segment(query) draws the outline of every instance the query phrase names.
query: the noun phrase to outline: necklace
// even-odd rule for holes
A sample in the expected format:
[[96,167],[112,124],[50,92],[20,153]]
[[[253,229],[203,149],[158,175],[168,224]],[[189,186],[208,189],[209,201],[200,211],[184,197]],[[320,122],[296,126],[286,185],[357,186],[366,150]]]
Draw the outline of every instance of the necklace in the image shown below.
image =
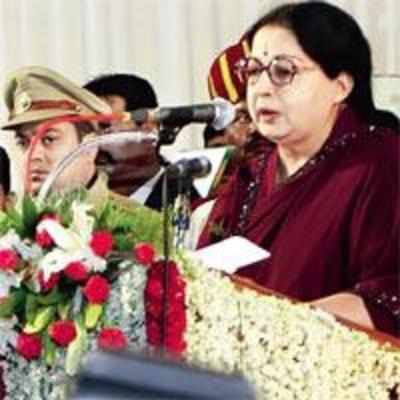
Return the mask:
[[261,182],[267,162],[268,156],[271,152],[266,151],[260,155],[255,169],[254,178],[248,185],[242,206],[240,212],[237,225],[233,233],[240,235],[242,234],[249,220],[251,210],[252,210]]

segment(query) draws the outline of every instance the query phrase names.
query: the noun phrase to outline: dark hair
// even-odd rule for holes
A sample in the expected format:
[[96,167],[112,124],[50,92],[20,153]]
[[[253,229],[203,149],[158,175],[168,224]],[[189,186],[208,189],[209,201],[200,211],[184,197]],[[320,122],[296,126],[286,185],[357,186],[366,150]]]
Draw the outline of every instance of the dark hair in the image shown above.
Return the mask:
[[207,124],[203,131],[203,135],[204,143],[205,147],[209,147],[208,146],[209,141],[217,137],[219,137],[224,136],[225,132],[225,130],[217,130],[211,126],[212,125]]
[[148,81],[133,74],[112,74],[108,75],[102,75],[85,84],[83,87],[98,96],[118,95],[125,99],[127,108],[127,110],[132,111],[141,108],[154,108],[158,106],[157,98],[154,90],[152,86]]
[[6,151],[1,147],[0,148],[0,185],[2,186],[3,190],[6,195],[9,194],[10,188],[10,160]]
[[308,1],[299,3],[282,5],[272,10],[257,21],[245,34],[252,47],[255,34],[263,27],[267,25],[276,25],[290,30],[296,37],[298,42],[302,48],[322,69],[330,79],[336,78],[342,71],[347,73],[354,79],[354,87],[348,98],[347,102],[356,112],[369,121],[375,120],[375,110],[371,82],[372,70],[371,53],[369,44],[356,21],[346,12],[332,5],[319,1]]
[[79,142],[88,134],[93,132],[96,131],[96,127],[89,122],[82,121],[84,122],[81,122],[76,123],[72,124],[74,125],[78,135]]

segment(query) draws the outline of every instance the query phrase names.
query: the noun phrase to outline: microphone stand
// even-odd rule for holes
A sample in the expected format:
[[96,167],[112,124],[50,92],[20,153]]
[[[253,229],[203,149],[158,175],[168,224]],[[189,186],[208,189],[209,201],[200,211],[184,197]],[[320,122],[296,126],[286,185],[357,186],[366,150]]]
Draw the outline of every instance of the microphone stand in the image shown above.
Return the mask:
[[176,127],[162,126],[158,134],[158,140],[156,146],[156,154],[160,163],[165,169],[164,175],[162,179],[162,199],[163,221],[163,297],[162,301],[163,307],[161,326],[161,354],[166,357],[166,344],[168,328],[168,315],[169,303],[168,299],[169,285],[169,270],[170,248],[169,236],[170,212],[168,190],[168,167],[171,163],[164,158],[160,153],[161,145],[166,145],[173,144],[182,127]]
[[169,126],[165,125],[160,128],[158,135],[159,139],[157,144],[158,146],[165,145],[173,144],[175,141],[178,134],[184,126]]
[[[161,329],[161,354],[165,357],[167,348],[166,344],[168,329],[168,317],[169,301],[168,297],[169,287],[169,272],[170,250],[169,234],[170,214],[170,210],[168,198],[168,167],[171,163],[164,158],[160,153],[160,147],[164,144],[173,144],[182,127],[163,126],[160,130],[158,135],[159,139],[156,146],[156,153],[161,165],[165,167],[165,171],[162,183],[162,199],[163,221],[163,301],[162,299],[163,307]],[[184,238],[183,227],[187,226],[186,231],[190,224],[185,225],[184,221],[189,221],[185,218],[188,216],[187,209],[183,204],[187,204],[184,200],[185,198],[190,200],[190,194],[187,196],[190,191],[191,183],[191,178],[178,179],[178,195],[175,201],[178,205],[177,210],[177,216],[173,219],[172,224],[177,230],[174,234],[174,246],[176,250],[184,244],[180,237]],[[182,204],[179,206],[180,199]]]
[[190,197],[190,193],[193,182],[193,178],[190,176],[186,176],[178,178],[178,192],[177,197],[174,204],[174,215],[173,224],[175,227],[176,231],[174,235],[174,246],[176,250],[183,248],[185,243],[185,236],[190,226],[191,204]]

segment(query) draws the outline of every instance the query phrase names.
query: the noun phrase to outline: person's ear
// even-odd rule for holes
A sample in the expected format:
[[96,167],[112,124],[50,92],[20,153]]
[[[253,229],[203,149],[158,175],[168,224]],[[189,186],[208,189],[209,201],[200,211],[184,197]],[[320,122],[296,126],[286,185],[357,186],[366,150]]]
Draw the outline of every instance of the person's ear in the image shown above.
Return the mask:
[[335,80],[336,84],[336,92],[335,99],[334,99],[336,103],[344,103],[351,93],[354,87],[354,80],[352,76],[348,73],[346,72],[341,72]]

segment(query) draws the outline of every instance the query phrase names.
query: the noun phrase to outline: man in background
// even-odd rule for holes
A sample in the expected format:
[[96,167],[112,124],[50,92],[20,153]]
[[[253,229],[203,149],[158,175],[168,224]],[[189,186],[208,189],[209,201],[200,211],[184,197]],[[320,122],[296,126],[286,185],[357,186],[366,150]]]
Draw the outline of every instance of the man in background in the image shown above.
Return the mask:
[[242,148],[251,141],[252,136],[255,130],[247,110],[246,99],[246,87],[245,83],[241,81],[236,71],[236,66],[242,58],[248,56],[250,51],[247,41],[240,41],[240,42],[228,47],[218,55],[211,65],[207,79],[209,95],[212,100],[219,97],[227,100],[234,104],[236,109],[236,118],[228,127],[223,130],[218,131],[208,125],[204,132],[204,137],[205,147],[212,147],[226,145],[231,145],[237,148]]
[[[76,117],[86,114],[102,114],[111,112],[108,105],[89,92],[81,88],[55,71],[39,66],[27,66],[14,71],[7,77],[4,93],[4,99],[8,112],[8,120],[1,128],[15,131],[16,144],[22,149],[25,174],[26,190],[34,195],[38,194],[42,186],[50,174],[65,157],[76,149],[81,143],[98,131],[98,124],[85,121],[74,123],[66,121],[60,122],[52,126],[38,139],[37,135],[37,126],[56,117]],[[79,155],[61,174],[54,183],[52,189],[57,192],[61,192],[81,187],[92,187],[96,182],[100,182],[95,163],[96,150]]]
[[[135,143],[108,145],[102,149],[106,156],[102,161],[109,174],[110,178],[109,185],[112,190],[118,193],[129,197],[153,209],[158,210],[162,209],[162,188],[163,170],[161,166],[161,160],[157,153],[156,148],[153,144],[147,142],[139,144]],[[132,111],[142,108],[154,109],[158,106],[156,94],[152,86],[148,81],[133,74],[112,74],[101,76],[85,84],[84,87],[108,103],[115,114],[127,111]],[[138,125],[131,121],[126,122],[117,122],[112,125],[110,131],[138,130],[144,132],[151,132],[154,126],[146,123]],[[178,183],[174,180],[170,180],[168,186],[168,203],[172,204],[178,192]],[[190,191],[191,201],[199,196],[193,186]]]

